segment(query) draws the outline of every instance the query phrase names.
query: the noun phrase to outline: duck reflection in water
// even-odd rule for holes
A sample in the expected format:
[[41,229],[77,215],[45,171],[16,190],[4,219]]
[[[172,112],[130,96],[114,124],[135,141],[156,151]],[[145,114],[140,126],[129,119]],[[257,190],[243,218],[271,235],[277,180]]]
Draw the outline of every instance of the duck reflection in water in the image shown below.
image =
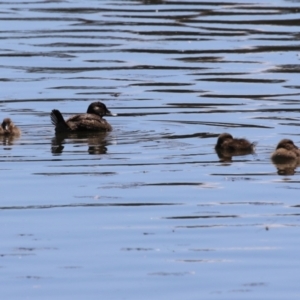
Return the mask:
[[106,147],[109,143],[107,139],[107,132],[77,132],[75,133],[64,133],[56,134],[52,141],[51,153],[55,154],[59,154],[63,153],[64,148],[64,144],[69,143],[77,146],[77,147],[81,144],[88,144],[88,154],[105,154],[107,151],[107,147]]
[[102,117],[106,115],[114,116],[116,114],[112,114],[107,108],[106,105],[101,102],[94,102],[89,105],[86,113],[80,114],[75,115],[71,117],[66,121],[64,119],[60,111],[55,109],[51,113],[51,121],[55,128],[55,133],[74,132],[78,132],[83,131],[87,132],[96,131],[111,131],[112,129],[111,125]]
[[2,137],[3,145],[12,145],[15,138],[19,137],[21,134],[21,130],[16,126],[14,124],[10,118],[5,118],[2,123],[0,127],[0,136]]
[[295,169],[299,166],[300,162],[300,149],[294,144],[292,140],[288,139],[282,139],[278,144],[275,151],[274,152],[271,156],[272,161],[276,167],[279,175],[292,175],[295,173]]
[[232,161],[232,156],[240,156],[254,153],[255,143],[252,143],[247,140],[242,138],[242,139],[233,138],[231,134],[227,133],[222,133],[224,134],[219,135],[217,142],[215,146],[215,150],[217,154],[221,161],[228,161],[228,162]]

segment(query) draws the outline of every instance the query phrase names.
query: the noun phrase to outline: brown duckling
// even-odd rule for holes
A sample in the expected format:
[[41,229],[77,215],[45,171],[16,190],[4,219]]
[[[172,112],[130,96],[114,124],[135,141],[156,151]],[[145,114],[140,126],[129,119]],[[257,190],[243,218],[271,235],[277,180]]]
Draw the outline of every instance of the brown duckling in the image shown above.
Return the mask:
[[286,162],[300,159],[300,149],[294,144],[292,140],[288,139],[282,139],[278,144],[275,151],[271,156],[272,161],[275,163],[284,163]]
[[15,126],[10,118],[5,118],[2,123],[0,129],[0,135],[9,136],[19,136],[21,133],[20,129],[16,126]]
[[111,125],[104,119],[101,117],[108,115],[114,116],[116,114],[112,114],[103,103],[99,102],[94,102],[89,105],[86,113],[77,115],[70,117],[66,122],[59,110],[54,109],[51,113],[51,119],[52,123],[55,127],[55,131],[59,133],[60,132],[67,132],[90,131],[111,131],[112,129]]
[[254,151],[254,149],[255,143],[251,143],[247,140],[245,139],[241,139],[233,138],[231,134],[227,133],[222,133],[218,138],[216,146],[215,144],[215,149],[217,152],[220,151],[225,151],[229,153],[242,153],[240,154],[236,154],[239,155],[247,154],[255,152]]

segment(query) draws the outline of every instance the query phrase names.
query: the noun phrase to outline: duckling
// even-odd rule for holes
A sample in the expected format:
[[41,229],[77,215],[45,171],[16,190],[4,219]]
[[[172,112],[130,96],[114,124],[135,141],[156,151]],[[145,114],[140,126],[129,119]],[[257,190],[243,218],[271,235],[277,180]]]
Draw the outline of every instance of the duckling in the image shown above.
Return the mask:
[[19,136],[21,133],[20,129],[16,126],[15,126],[10,118],[5,118],[2,123],[0,129],[0,135],[9,136]]
[[52,123],[55,127],[55,130],[57,133],[62,132],[67,132],[90,131],[111,131],[112,127],[106,120],[101,117],[108,115],[114,116],[117,114],[112,114],[103,103],[99,102],[94,102],[89,105],[86,113],[77,115],[70,117],[66,122],[59,110],[54,109],[51,113],[51,119]]
[[239,155],[247,154],[255,152],[254,151],[254,149],[255,143],[250,143],[248,140],[244,139],[239,139],[233,138],[231,134],[227,133],[222,133],[218,138],[216,146],[215,144],[215,149],[217,152],[220,151],[225,151],[229,153],[242,153],[240,154],[236,154]]
[[276,148],[275,152],[272,153],[271,158],[274,163],[284,163],[286,162],[300,159],[300,149],[294,144],[292,140],[288,139],[282,139],[278,144]]

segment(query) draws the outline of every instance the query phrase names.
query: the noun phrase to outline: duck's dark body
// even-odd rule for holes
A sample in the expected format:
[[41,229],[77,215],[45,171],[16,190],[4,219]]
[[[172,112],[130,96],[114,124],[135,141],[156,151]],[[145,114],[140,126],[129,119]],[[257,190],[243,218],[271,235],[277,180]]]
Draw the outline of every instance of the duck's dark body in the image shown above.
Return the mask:
[[112,115],[111,113],[103,103],[99,102],[95,102],[90,104],[88,108],[87,113],[81,114],[76,115],[71,117],[66,121],[64,119],[62,115],[59,110],[54,109],[51,113],[51,119],[52,123],[55,127],[55,132],[68,132],[91,131],[111,131],[112,129],[111,125],[104,119],[102,117],[105,115]]
[[282,163],[286,161],[296,160],[300,160],[300,149],[294,144],[292,140],[286,139],[282,139],[278,144],[275,151],[272,155],[271,158],[274,163]]

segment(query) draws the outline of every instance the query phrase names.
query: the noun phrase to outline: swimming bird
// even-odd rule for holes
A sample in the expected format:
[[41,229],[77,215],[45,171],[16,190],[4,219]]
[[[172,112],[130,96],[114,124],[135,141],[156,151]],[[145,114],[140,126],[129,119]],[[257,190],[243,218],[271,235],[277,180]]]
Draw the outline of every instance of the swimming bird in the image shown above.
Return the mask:
[[271,158],[274,163],[283,163],[289,161],[296,160],[300,159],[300,149],[296,146],[292,140],[288,139],[282,139],[278,144],[276,148],[275,152],[272,153]]
[[[215,149],[217,151],[225,151],[229,153],[241,153],[245,152],[244,154],[254,153],[254,149],[255,143],[251,143],[247,140],[245,139],[241,139],[233,138],[231,134],[227,133],[222,133],[224,134],[219,135]],[[236,154],[239,155],[244,155],[242,154]]]
[[0,129],[0,135],[9,136],[7,135],[14,136],[19,136],[21,133],[20,129],[16,126],[14,124],[10,118],[5,118],[2,123]]
[[71,117],[66,121],[64,119],[62,115],[59,110],[54,109],[51,113],[51,119],[52,123],[55,127],[55,130],[57,133],[62,132],[67,132],[90,131],[111,131],[112,129],[111,125],[104,119],[101,117],[108,115],[114,116],[117,114],[113,114],[107,109],[106,105],[101,102],[94,102],[89,105],[86,113],[80,114],[75,115]]

